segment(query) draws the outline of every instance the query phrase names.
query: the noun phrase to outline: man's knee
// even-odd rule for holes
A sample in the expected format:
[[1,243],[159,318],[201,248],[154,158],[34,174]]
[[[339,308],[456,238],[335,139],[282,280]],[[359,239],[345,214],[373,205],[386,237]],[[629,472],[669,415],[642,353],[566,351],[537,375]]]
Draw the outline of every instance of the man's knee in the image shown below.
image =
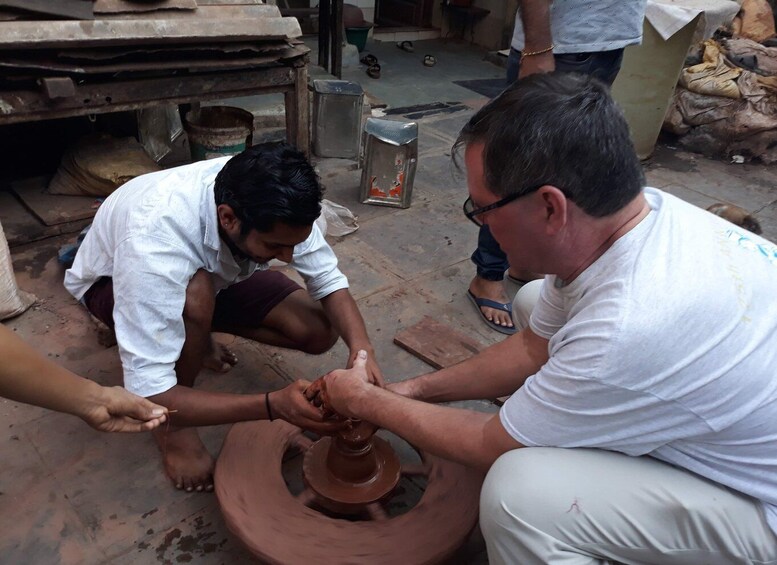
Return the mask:
[[210,327],[215,306],[215,292],[211,274],[204,270],[200,269],[193,276],[190,280],[187,286],[183,316],[185,320],[195,324]]
[[322,315],[318,322],[307,325],[303,333],[300,337],[300,350],[306,353],[313,354],[321,354],[330,350],[335,344],[340,337],[326,317]]
[[513,531],[520,525],[530,524],[541,529],[541,518],[553,495],[553,487],[545,483],[549,468],[553,466],[555,460],[554,453],[559,450],[551,448],[523,448],[504,453],[492,466],[484,482],[480,499],[480,518],[481,528],[486,536],[498,536],[500,532]]

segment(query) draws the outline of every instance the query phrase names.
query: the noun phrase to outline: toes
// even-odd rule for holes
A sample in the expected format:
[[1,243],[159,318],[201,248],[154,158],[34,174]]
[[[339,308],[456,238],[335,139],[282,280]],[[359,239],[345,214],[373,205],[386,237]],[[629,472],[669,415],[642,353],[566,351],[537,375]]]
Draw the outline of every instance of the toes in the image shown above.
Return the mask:
[[238,361],[237,356],[227,347],[221,344],[221,360],[231,365],[235,365]]

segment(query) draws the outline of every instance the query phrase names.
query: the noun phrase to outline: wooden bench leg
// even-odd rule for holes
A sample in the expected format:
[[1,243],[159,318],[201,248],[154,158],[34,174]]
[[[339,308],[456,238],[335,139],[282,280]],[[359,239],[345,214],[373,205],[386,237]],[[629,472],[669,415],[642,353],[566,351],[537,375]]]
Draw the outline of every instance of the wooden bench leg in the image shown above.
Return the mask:
[[285,92],[285,108],[287,141],[297,147],[308,157],[310,156],[310,124],[309,95],[307,81],[308,74],[307,65],[294,68],[295,77],[293,89]]

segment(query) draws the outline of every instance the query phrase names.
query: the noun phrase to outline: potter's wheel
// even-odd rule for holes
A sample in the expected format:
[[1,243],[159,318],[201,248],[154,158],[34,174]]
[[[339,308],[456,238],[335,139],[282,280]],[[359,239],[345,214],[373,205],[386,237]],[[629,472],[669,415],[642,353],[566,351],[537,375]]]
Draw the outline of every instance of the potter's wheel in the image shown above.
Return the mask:
[[[365,467],[361,454],[365,445],[347,437],[337,453],[327,454],[338,438],[324,438],[316,442],[294,426],[282,421],[259,421],[234,424],[227,437],[216,466],[215,490],[228,527],[253,553],[265,562],[289,565],[313,563],[340,564],[397,564],[410,565],[443,562],[463,544],[476,523],[482,475],[461,465],[423,453],[409,461],[407,455],[411,451],[405,443],[401,458],[384,440],[378,438],[368,446],[375,461]],[[426,484],[423,494],[400,513],[394,500],[405,490],[403,482],[420,480]],[[292,470],[282,462],[294,452],[305,463]],[[341,463],[355,454],[361,459],[356,463]],[[341,486],[349,481],[354,481],[352,493]],[[289,489],[292,484],[299,485],[296,493]]]

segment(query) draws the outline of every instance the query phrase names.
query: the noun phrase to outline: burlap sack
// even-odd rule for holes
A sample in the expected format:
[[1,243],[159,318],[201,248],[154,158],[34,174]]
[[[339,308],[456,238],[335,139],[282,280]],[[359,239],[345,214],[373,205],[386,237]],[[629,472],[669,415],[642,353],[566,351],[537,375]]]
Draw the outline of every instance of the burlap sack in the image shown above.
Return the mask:
[[0,225],[0,321],[20,314],[30,307],[37,300],[34,296],[18,289],[15,279],[9,248],[1,224]]

